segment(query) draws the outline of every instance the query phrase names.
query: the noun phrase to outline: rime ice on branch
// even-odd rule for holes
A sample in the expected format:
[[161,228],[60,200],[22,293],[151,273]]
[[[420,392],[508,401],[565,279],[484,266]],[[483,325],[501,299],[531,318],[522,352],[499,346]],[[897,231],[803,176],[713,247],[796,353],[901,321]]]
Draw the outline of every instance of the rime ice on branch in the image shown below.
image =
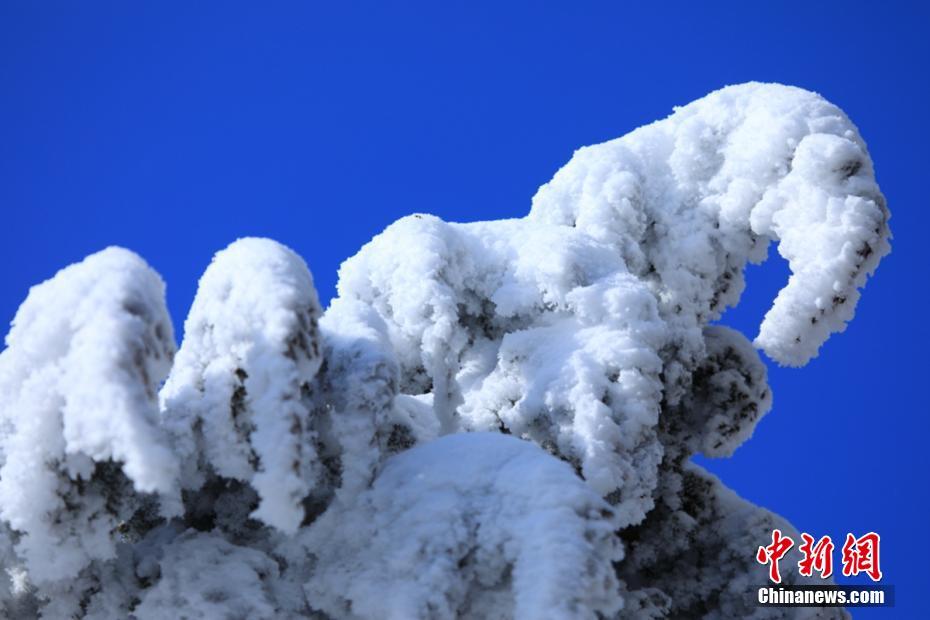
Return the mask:
[[769,240],[777,241],[779,253],[788,261],[793,275],[764,319],[756,343],[781,364],[803,366],[833,332],[841,331],[852,317],[860,287],[890,248],[887,210],[862,137],[843,112],[814,93],[779,85],[748,84],[724,89],[680,109],[667,119],[644,127],[616,140],[582,149],[535,195],[530,219],[577,228],[616,249],[630,270],[651,285],[658,296],[665,319],[685,329],[718,317],[725,307],[736,303],[743,288],[742,270],[747,260],[762,260]]
[[304,398],[322,363],[318,322],[321,312],[311,274],[299,256],[271,240],[245,239],[218,253],[200,281],[198,291],[185,326],[185,337],[163,392],[165,425],[171,430],[188,468],[185,487],[199,487],[206,472],[195,473],[197,468],[253,485],[261,500],[253,516],[284,531],[294,533],[304,517],[302,503],[321,475],[310,408]]
[[157,388],[169,370],[175,347],[171,323],[164,304],[164,283],[140,258],[127,250],[109,248],[59,272],[54,278],[33,288],[15,317],[0,364],[0,516],[17,534],[16,554],[25,562],[30,581],[36,584],[74,576],[94,559],[112,559],[116,551],[113,530],[141,507],[137,492],[172,494],[177,473],[176,458],[158,421]]
[[[624,618],[843,617],[842,610],[750,608],[749,587],[766,579],[753,554],[773,526],[792,531],[781,519],[740,499],[688,461],[693,454],[728,456],[748,438],[773,401],[755,345],[780,364],[801,366],[852,318],[860,288],[889,249],[888,214],[862,137],[842,111],[813,93],[777,85],[747,84],[720,90],[618,140],[581,149],[533,198],[531,212],[523,219],[457,224],[420,214],[397,221],[341,267],[337,300],[322,314],[309,272],[299,256],[270,240],[244,239],[221,251],[204,274],[157,411],[155,390],[169,369],[174,344],[159,278],[131,253],[111,248],[35,287],[18,313],[0,360],[0,552],[9,579],[0,580],[0,603],[6,614],[144,619],[230,612],[258,617],[619,617]],[[793,272],[752,341],[716,322],[742,295],[746,263],[763,261],[773,240]],[[784,565],[786,583],[806,580]]]

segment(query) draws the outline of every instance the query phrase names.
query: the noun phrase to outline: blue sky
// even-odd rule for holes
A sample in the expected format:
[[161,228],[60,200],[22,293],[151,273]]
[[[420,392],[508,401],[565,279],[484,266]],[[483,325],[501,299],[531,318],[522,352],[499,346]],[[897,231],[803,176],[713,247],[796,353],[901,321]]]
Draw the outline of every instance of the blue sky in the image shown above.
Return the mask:
[[[930,11],[926,3],[630,3],[494,4],[242,3],[1,3],[0,13],[0,321],[9,322],[30,287],[61,267],[112,243],[129,247],[144,256],[168,281],[168,299],[178,333],[202,272],[214,252],[242,235],[272,236],[297,250],[309,263],[324,301],[333,296],[337,265],[386,225],[404,214],[429,211],[453,222],[524,215],[534,192],[579,146],[617,137],[725,84],[750,80],[779,81],[818,91],[847,111],[866,138],[893,215],[894,249],[867,288],[854,322],[805,369],[770,369],[775,408],[731,460],[704,463],[740,494],[785,516],[801,530],[842,540],[847,531],[881,533],[885,582],[896,585],[897,610],[858,610],[856,618],[915,617],[930,584],[926,528],[929,494],[927,319],[926,189],[930,135],[927,126]],[[722,320],[751,336],[788,272],[778,260],[750,272],[743,304]]]

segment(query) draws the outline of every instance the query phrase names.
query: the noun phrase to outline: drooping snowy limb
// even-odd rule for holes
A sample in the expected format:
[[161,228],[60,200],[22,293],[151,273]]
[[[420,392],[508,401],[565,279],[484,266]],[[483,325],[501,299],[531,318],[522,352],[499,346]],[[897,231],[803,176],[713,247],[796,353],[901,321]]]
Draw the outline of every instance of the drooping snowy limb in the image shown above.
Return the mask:
[[111,247],[59,272],[55,277],[33,288],[15,316],[0,363],[0,517],[19,533],[16,551],[25,560],[31,582],[37,584],[73,577],[93,559],[114,557],[112,532],[121,521],[129,521],[144,500],[135,492],[173,493],[178,465],[158,424],[156,389],[169,369],[174,351],[172,326],[164,304],[164,284],[142,259],[127,250]]
[[841,136],[828,132],[812,134],[801,140],[794,154],[791,172],[775,187],[769,190],[751,214],[753,229],[762,234],[770,234],[779,240],[779,251],[788,261],[793,274],[763,321],[756,343],[775,359],[787,365],[802,365],[817,354],[818,348],[832,333],[843,331],[853,316],[860,294],[859,290],[874,271],[882,257],[890,251],[888,220],[890,215],[873,176],[872,163],[861,140],[851,129],[838,126]]
[[[631,592],[631,602],[620,618],[704,618],[708,620],[722,620],[730,618],[773,619],[846,619],[850,616],[841,608],[768,608],[755,606],[757,588],[768,582],[768,568],[756,562],[752,550],[771,537],[772,530],[777,527],[795,540],[800,540],[797,531],[783,519],[740,498],[726,488],[713,476],[695,465],[686,464],[680,468],[681,480],[674,492],[666,492],[644,523],[624,532],[627,556],[620,565],[620,575]],[[791,555],[779,563],[783,584],[829,585],[832,580],[800,576],[796,562]]]
[[165,425],[171,430],[185,463],[184,487],[196,489],[203,484],[206,465],[220,476],[248,483],[258,492],[261,500],[253,516],[284,531],[295,532],[304,517],[302,502],[322,474],[306,393],[322,362],[318,324],[321,311],[311,275],[302,259],[284,246],[267,239],[248,238],[237,241],[216,255],[200,281],[198,291],[185,325],[184,340],[162,393]]
[[345,504],[337,503],[309,530],[303,542],[317,558],[317,568],[307,587],[309,603],[335,618],[567,618],[609,617],[622,606],[612,563],[623,555],[613,532],[616,523],[611,508],[564,464],[530,443],[495,433],[470,433],[443,437],[392,457],[371,488]]
[[832,332],[841,331],[852,317],[861,286],[889,249],[888,209],[877,185],[864,141],[843,112],[814,93],[782,85],[753,83],[725,88],[677,110],[672,116],[612,141],[582,149],[535,195],[530,220],[575,227],[616,248],[632,272],[652,284],[659,298],[662,316],[676,328],[695,337],[698,324],[717,317],[726,306],[736,304],[744,285],[742,271],[746,261],[763,259],[769,239],[775,239],[793,274],[762,324],[756,343],[779,363],[796,366],[806,364]]

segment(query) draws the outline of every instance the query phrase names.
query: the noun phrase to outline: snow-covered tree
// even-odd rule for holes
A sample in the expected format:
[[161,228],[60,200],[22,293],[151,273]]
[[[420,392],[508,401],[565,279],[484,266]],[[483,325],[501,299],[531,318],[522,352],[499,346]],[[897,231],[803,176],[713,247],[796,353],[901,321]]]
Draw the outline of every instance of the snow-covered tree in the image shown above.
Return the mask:
[[[757,346],[778,363],[801,367],[852,317],[860,289],[889,249],[888,213],[860,133],[840,110],[814,93],[779,85],[747,84],[723,89],[614,141],[581,149],[534,197],[530,213],[523,219],[456,224],[423,214],[402,218],[341,267],[337,297],[323,312],[307,265],[292,251],[268,239],[244,239],[219,252],[200,282],[177,355],[160,278],[133,253],[112,247],[66,269],[32,290],[14,319],[0,362],[0,607],[13,618],[615,618],[844,617],[842,610],[755,608],[750,587],[766,580],[753,552],[775,527],[794,532],[781,518],[742,500],[689,460],[692,455],[728,456],[748,438],[773,401]],[[790,266],[792,277],[774,301],[754,341],[715,322],[741,298],[746,263],[764,261],[771,241]],[[789,566],[782,566],[788,583],[805,581]]]

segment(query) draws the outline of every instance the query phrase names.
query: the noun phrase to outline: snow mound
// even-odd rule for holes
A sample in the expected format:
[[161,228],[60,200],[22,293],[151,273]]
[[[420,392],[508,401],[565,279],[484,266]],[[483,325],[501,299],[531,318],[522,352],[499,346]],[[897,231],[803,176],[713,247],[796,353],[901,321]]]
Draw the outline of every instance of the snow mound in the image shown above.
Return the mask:
[[335,505],[322,518],[306,542],[318,559],[320,568],[307,585],[308,597],[334,618],[421,618],[598,618],[615,613],[622,605],[612,563],[622,558],[611,508],[564,463],[557,461],[535,445],[496,433],[472,433],[447,436],[403,452],[389,460],[373,486],[345,505]]

